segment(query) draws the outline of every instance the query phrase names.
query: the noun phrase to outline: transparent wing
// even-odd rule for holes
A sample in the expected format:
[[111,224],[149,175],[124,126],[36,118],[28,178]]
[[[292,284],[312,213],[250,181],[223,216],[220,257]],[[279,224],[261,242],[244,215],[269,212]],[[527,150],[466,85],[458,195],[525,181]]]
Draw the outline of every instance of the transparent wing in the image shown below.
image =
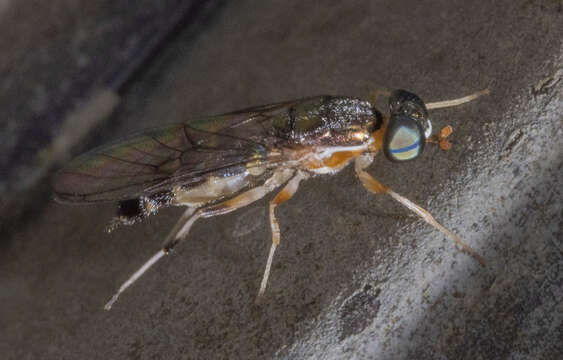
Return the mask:
[[268,149],[286,140],[276,137],[271,130],[271,120],[281,114],[286,114],[288,110],[306,99],[268,105],[243,110],[223,115],[208,117],[195,120],[187,124],[179,124],[148,131],[114,143],[97,148],[80,156],[73,160],[56,174],[53,180],[53,187],[56,198],[62,202],[81,203],[125,200],[169,190],[178,185],[188,186],[198,182],[210,175],[232,175],[245,170],[245,165],[249,162],[272,164],[283,160],[269,155]]

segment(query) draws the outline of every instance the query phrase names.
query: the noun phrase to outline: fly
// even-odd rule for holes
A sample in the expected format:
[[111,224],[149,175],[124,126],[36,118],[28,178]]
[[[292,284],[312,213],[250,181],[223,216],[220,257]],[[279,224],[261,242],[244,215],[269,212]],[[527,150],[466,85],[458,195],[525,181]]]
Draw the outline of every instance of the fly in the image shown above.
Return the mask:
[[374,107],[376,92],[371,101],[335,96],[318,96],[250,108],[221,115],[201,118],[185,123],[150,130],[92,150],[74,159],[54,176],[53,187],[56,199],[61,202],[76,204],[117,201],[119,205],[117,216],[110,225],[110,230],[121,224],[130,225],[168,206],[185,206],[186,210],[172,229],[159,250],[124,282],[104,308],[108,311],[120,295],[161,258],[172,251],[187,235],[196,220],[228,213],[250,204],[281,187],[281,191],[268,203],[272,242],[257,298],[262,297],[266,288],[275,251],[280,242],[280,230],[274,209],[295,195],[301,181],[320,174],[335,174],[353,161],[357,176],[367,191],[377,194],[388,194],[452,240],[484,266],[484,260],[456,235],[439,224],[429,212],[379,182],[365,171],[380,149],[391,162],[412,161],[421,155],[426,143],[437,142],[444,150],[451,146],[447,139],[452,127],[447,127],[434,137],[427,110],[460,105],[490,92],[485,90],[458,99],[425,104],[417,95],[403,90],[395,90],[389,94],[389,116],[384,115]]

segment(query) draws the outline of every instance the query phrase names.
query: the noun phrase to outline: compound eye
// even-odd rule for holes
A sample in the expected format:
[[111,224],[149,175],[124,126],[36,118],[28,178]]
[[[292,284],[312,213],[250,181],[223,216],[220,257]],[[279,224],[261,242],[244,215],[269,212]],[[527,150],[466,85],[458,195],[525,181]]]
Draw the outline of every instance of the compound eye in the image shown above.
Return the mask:
[[385,154],[388,159],[395,162],[412,160],[418,157],[423,152],[425,141],[424,131],[419,122],[411,117],[404,114],[399,114],[391,116],[383,141],[383,149]]

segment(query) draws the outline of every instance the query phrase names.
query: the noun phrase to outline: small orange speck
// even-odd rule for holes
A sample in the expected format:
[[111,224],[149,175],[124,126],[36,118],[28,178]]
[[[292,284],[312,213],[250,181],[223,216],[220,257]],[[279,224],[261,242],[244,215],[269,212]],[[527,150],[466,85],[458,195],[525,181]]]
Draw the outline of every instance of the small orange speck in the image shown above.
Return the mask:
[[452,134],[453,130],[453,128],[449,125],[448,125],[443,128],[442,128],[440,132],[440,136],[441,138],[445,138]]
[[450,150],[452,145],[448,140],[444,139],[442,139],[441,141],[440,139],[439,145],[442,150]]
[[441,149],[443,150],[447,150],[451,149],[452,145],[447,139],[448,136],[452,134],[453,130],[453,128],[449,125],[448,125],[441,129],[441,130],[439,134],[428,138],[427,141],[429,143],[438,143]]

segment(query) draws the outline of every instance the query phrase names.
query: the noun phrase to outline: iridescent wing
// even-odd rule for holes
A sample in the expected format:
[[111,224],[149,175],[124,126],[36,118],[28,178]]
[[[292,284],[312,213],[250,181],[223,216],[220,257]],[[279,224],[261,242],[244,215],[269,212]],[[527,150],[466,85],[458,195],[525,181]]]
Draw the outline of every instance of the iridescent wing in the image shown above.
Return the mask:
[[268,149],[286,140],[276,136],[272,129],[272,122],[277,118],[286,118],[293,108],[308,99],[291,101],[251,108],[227,114],[197,119],[186,124],[178,124],[144,132],[123,140],[97,148],[78,157],[57,173],[52,181],[56,199],[62,202],[81,203],[126,200],[170,190],[176,185],[189,186],[195,184],[210,175],[226,176],[244,170],[248,162],[270,165],[284,159],[270,157]]

